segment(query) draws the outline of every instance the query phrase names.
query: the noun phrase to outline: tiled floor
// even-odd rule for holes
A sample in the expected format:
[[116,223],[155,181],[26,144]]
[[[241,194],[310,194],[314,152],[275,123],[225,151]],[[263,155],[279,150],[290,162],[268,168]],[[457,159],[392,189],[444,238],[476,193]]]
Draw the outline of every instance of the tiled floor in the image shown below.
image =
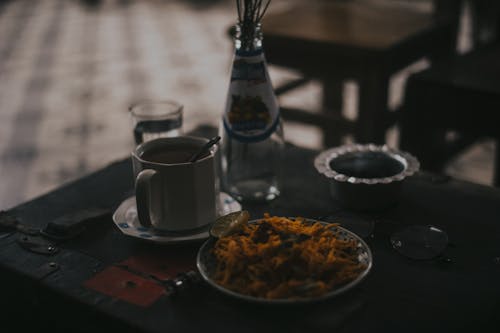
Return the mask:
[[[185,131],[189,130],[202,123],[216,125],[223,110],[233,46],[226,36],[226,28],[236,19],[232,0],[173,0],[169,1],[151,0],[132,1],[118,0],[97,1],[43,0],[0,1],[0,209],[7,208],[48,191],[62,184],[128,155],[133,145],[130,120],[127,112],[128,104],[143,98],[157,99],[174,98],[185,105]],[[450,166],[450,172],[457,176],[488,184],[491,176],[492,143],[477,146],[465,158]],[[318,131],[286,122],[286,139],[308,147],[319,147],[320,137]],[[296,93],[281,100],[283,104],[300,104],[312,109],[319,108],[320,87],[314,82]],[[400,101],[406,71],[394,79],[394,104]],[[347,84],[346,89],[347,112],[355,108],[355,85]],[[271,76],[275,84],[295,74],[278,68],[271,68]],[[274,6],[282,6],[286,1],[275,0]]]

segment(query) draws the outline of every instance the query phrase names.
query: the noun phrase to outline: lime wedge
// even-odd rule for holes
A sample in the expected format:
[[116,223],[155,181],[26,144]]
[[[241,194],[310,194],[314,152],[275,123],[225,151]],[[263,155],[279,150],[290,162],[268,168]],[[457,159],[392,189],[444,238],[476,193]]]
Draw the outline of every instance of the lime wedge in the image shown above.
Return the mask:
[[248,222],[250,215],[248,211],[244,210],[231,213],[220,217],[216,219],[210,230],[210,235],[217,238],[227,236],[233,233],[238,230]]

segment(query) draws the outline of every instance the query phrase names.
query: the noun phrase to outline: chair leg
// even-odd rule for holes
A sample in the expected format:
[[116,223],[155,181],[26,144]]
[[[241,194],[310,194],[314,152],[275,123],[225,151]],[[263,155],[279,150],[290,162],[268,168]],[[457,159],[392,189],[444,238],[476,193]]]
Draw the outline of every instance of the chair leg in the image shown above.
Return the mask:
[[445,146],[445,132],[441,130],[429,127],[424,123],[416,121],[409,123],[403,120],[402,119],[400,129],[400,148],[404,151],[406,151],[417,157],[420,163],[422,169],[437,173],[442,173],[445,165],[447,161],[447,157],[444,152]]
[[445,131],[434,127],[432,123],[428,121],[428,112],[432,112],[434,109],[426,103],[427,90],[411,77],[407,83],[404,103],[400,111],[399,124],[399,148],[406,151],[417,157],[420,162],[421,168],[427,171],[437,172],[441,173],[445,161],[443,157],[445,145]]
[[499,38],[498,34],[500,27],[499,20],[500,6],[498,1],[492,0],[469,0],[471,12],[472,28],[472,33],[473,43],[475,48],[486,45],[486,44]]
[[379,71],[375,71],[362,78],[359,82],[359,103],[357,126],[356,141],[363,143],[372,143],[381,144],[385,143],[385,137],[388,108],[388,100],[389,78],[389,74]]
[[496,140],[495,145],[495,149],[494,166],[493,171],[494,169],[493,181],[493,185],[497,187],[500,187],[500,138],[499,136]]
[[448,61],[456,53],[457,47],[458,32],[460,23],[460,18],[463,7],[463,1],[451,0],[434,0],[435,11],[435,20],[446,22],[447,28],[446,34],[442,35],[440,40],[435,40],[432,48],[430,51],[430,56],[431,62],[441,61]]
[[[322,103],[324,112],[328,112],[332,115],[339,116],[341,117],[342,113],[343,91],[343,84],[342,80],[323,80],[323,94]],[[342,136],[339,132],[329,131],[325,131],[323,134],[323,144],[327,147],[337,146],[341,144]]]

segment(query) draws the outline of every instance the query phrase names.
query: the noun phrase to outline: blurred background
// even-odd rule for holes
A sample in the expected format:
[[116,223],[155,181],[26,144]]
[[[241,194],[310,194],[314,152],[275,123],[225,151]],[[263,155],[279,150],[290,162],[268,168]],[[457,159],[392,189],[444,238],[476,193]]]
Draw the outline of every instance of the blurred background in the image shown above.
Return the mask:
[[[6,209],[127,156],[133,147],[132,124],[127,110],[130,104],[142,99],[174,99],[184,105],[184,131],[189,131],[200,125],[217,126],[224,107],[233,50],[233,46],[227,32],[236,19],[234,0],[86,0],[14,0],[0,3],[0,209]],[[446,172],[452,176],[491,185],[494,141],[484,140],[470,147],[447,165]],[[294,105],[313,110],[321,107],[322,90],[318,82],[313,80],[279,99],[282,105]],[[323,148],[322,133],[313,127],[293,122],[285,122],[285,138],[296,145],[317,149]],[[389,105],[402,104],[406,79],[410,74],[428,67],[428,62],[424,58],[391,77]],[[460,10],[457,51],[463,53],[473,48],[469,7],[465,1]],[[357,102],[357,83],[348,81],[343,88],[344,113],[355,113]],[[292,70],[272,65],[269,73],[275,85],[300,76]],[[433,11],[433,1],[387,1],[388,5],[407,6],[422,12]],[[278,12],[297,1],[273,0],[269,13]],[[397,128],[388,134],[388,144],[398,146]]]

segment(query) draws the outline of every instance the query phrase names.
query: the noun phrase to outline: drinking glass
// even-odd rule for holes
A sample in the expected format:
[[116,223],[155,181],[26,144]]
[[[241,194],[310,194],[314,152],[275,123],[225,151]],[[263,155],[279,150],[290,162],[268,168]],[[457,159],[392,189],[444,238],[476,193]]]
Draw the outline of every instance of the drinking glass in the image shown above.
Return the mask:
[[143,142],[162,137],[175,137],[182,134],[183,112],[183,105],[173,100],[165,100],[161,101],[141,101],[133,104],[128,108],[132,117],[134,130],[134,138],[137,145]]

